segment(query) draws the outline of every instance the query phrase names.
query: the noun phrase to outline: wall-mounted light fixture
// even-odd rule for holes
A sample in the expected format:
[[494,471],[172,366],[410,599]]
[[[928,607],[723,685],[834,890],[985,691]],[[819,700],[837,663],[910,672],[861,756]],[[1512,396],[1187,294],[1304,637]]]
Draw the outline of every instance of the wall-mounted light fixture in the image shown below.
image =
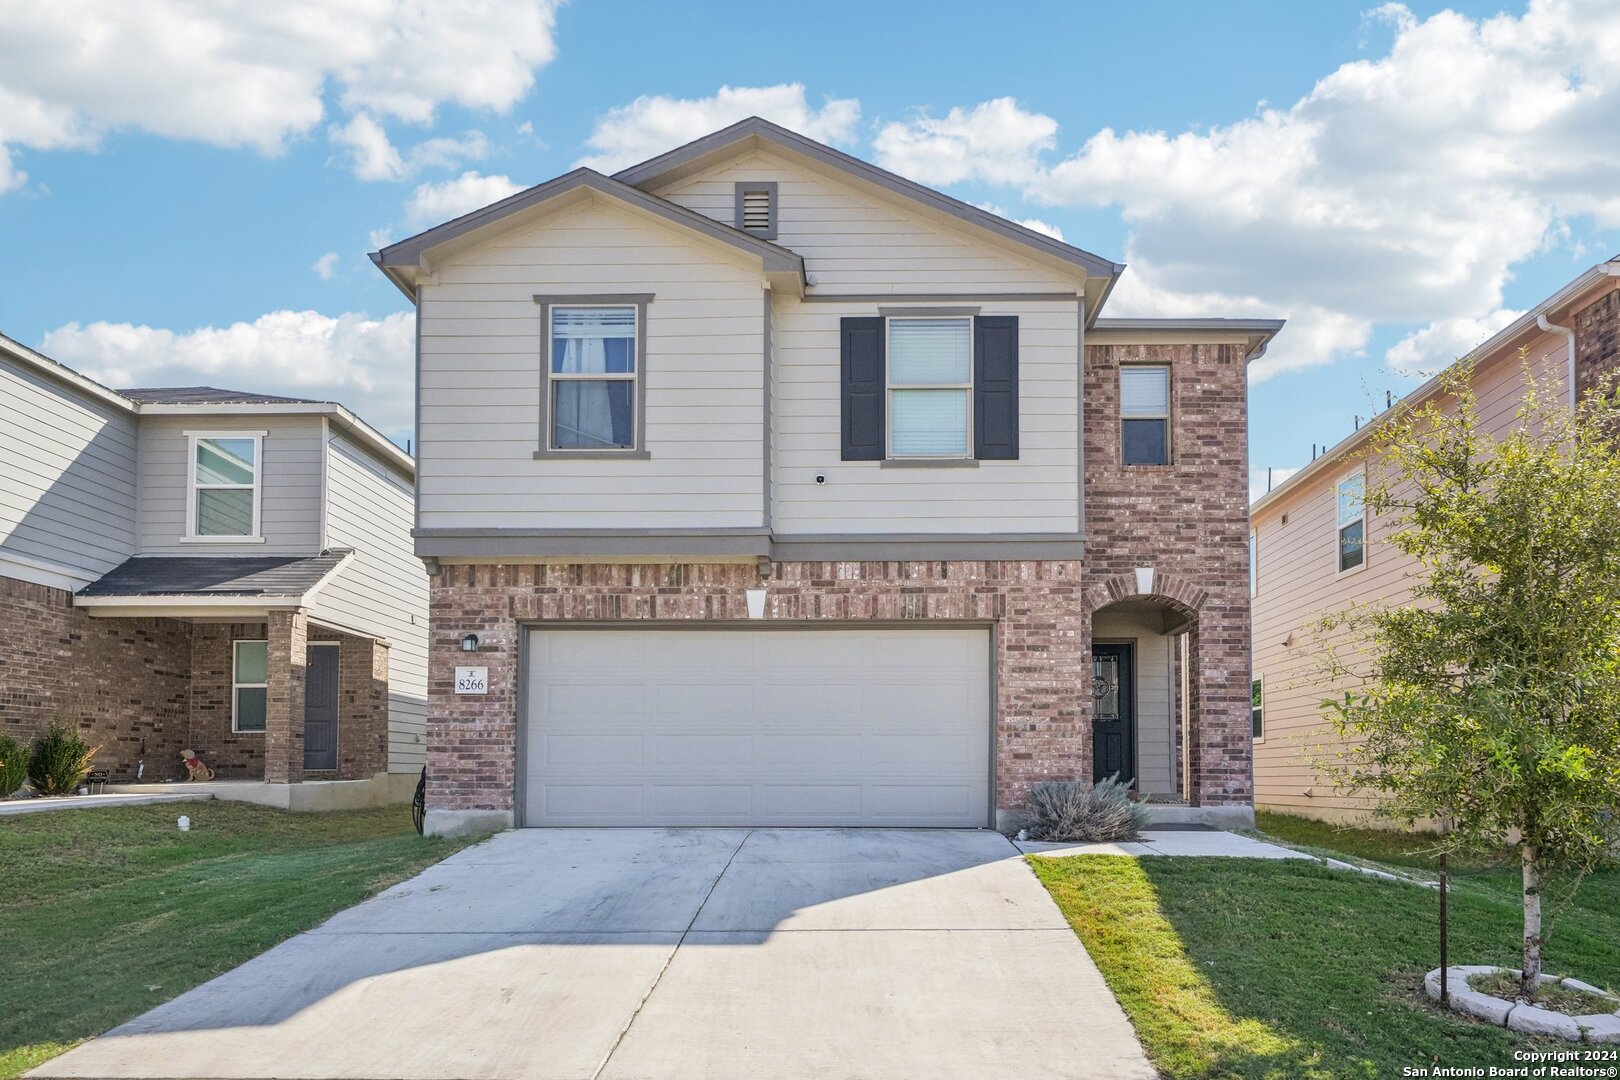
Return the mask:
[[476,634],[470,633],[461,638],[461,648],[463,652],[470,653],[475,652],[479,646],[479,639]]

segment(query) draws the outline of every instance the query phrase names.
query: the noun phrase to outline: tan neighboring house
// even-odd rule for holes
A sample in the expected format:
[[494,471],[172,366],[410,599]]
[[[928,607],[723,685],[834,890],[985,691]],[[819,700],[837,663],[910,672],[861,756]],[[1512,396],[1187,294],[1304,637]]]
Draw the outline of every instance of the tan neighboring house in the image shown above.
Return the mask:
[[[1310,763],[1331,758],[1338,747],[1320,716],[1319,703],[1345,689],[1322,681],[1312,658],[1313,627],[1322,616],[1357,603],[1397,604],[1409,596],[1414,564],[1384,542],[1387,523],[1360,506],[1372,423],[1368,423],[1254,503],[1251,509],[1251,591],[1253,595],[1253,731],[1257,806],[1337,820],[1364,815],[1368,804],[1341,792]],[[1620,363],[1620,258],[1594,266],[1462,359],[1475,365],[1473,384],[1482,421],[1495,434],[1511,430],[1525,391],[1523,356],[1545,378],[1556,380],[1566,393],[1584,393]],[[1424,402],[1440,395],[1437,378],[1407,396],[1397,407]]]
[[26,740],[60,716],[101,748],[92,765],[109,774],[113,787],[184,779],[182,752],[190,748],[219,775],[215,790],[279,806],[319,808],[408,798],[422,764],[426,687],[427,579],[410,546],[415,467],[412,458],[340,404],[204,387],[112,390],[8,338],[0,337],[0,626],[0,731]]
[[418,307],[419,483],[416,550],[432,571],[427,818],[432,832],[518,825],[845,825],[985,827],[1015,819],[1036,781],[1123,776],[1163,819],[1252,822],[1248,694],[1246,367],[1282,325],[1275,320],[1102,318],[1107,297],[1124,268],[755,117],[611,176],[581,168],[375,253],[374,262]]

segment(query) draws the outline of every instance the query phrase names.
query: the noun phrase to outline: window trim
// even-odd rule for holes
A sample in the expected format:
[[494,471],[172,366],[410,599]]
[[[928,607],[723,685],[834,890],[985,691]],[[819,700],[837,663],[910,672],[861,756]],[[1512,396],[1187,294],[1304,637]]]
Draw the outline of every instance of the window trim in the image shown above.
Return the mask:
[[[1263,675],[1252,675],[1251,680],[1251,741],[1256,744],[1265,742],[1266,735],[1264,695],[1265,691]],[[1260,718],[1260,732],[1257,736],[1254,732],[1254,720],[1257,713]],[[1255,693],[1257,687],[1259,692],[1259,705],[1255,706]]]
[[[1173,433],[1174,399],[1174,368],[1172,364],[1160,361],[1120,363],[1119,370],[1117,409],[1119,424],[1119,462],[1122,468],[1165,468],[1175,465],[1175,442]],[[1163,415],[1134,415],[1127,417],[1123,409],[1123,379],[1126,369],[1162,369],[1166,375],[1165,384],[1166,396]],[[1165,460],[1161,463],[1125,463],[1124,458],[1124,432],[1126,420],[1163,420],[1165,424],[1164,444]]]
[[[974,317],[970,315],[931,313],[926,314],[884,315],[884,400],[885,442],[883,463],[937,463],[944,465],[977,464],[974,440],[975,388],[974,380],[976,363],[975,348]],[[893,365],[890,361],[890,329],[895,322],[938,321],[958,321],[967,323],[967,382],[963,384],[943,384],[895,383],[892,376]],[[893,448],[893,393],[894,389],[911,390],[967,391],[964,454],[896,455]]]
[[[539,400],[539,426],[537,446],[532,458],[615,459],[647,459],[651,456],[645,446],[647,335],[647,313],[655,294],[649,293],[621,294],[537,294],[533,296],[539,315],[541,374]],[[633,307],[635,311],[636,370],[631,377],[606,376],[633,383],[635,399],[632,410],[633,437],[631,446],[623,449],[556,448],[552,446],[552,400],[553,390],[551,317],[556,307]],[[578,377],[563,376],[564,382]]]
[[[238,713],[239,697],[237,691],[243,688],[265,689],[268,707],[268,638],[233,638],[231,646],[231,729],[233,734],[250,735],[264,735],[268,728],[268,714],[265,727],[260,729],[241,729],[238,725]],[[266,645],[266,683],[242,683],[237,681],[238,663],[238,646],[245,643],[262,643]]]
[[[184,434],[187,440],[185,543],[265,543],[262,527],[263,469],[263,444],[268,432],[261,430],[186,430]],[[216,439],[251,439],[254,444],[251,533],[238,535],[202,535],[197,532],[197,497],[200,490],[242,490],[245,485],[199,484],[197,478],[197,456],[199,441]]]
[[[1366,494],[1366,467],[1362,465],[1340,476],[1334,483],[1333,494],[1335,524],[1334,543],[1336,578],[1347,576],[1365,570],[1368,564],[1368,533],[1365,498]],[[1362,495],[1358,516],[1347,523],[1339,518],[1339,506],[1343,484],[1359,476],[1361,480]],[[1343,565],[1343,530],[1358,522],[1362,525],[1361,560],[1357,565],[1346,569]]]
[[[737,181],[734,185],[734,226],[739,230],[763,239],[774,240],[778,234],[778,181]],[[763,229],[752,229],[744,227],[744,203],[746,193],[766,193],[768,204],[768,225]]]

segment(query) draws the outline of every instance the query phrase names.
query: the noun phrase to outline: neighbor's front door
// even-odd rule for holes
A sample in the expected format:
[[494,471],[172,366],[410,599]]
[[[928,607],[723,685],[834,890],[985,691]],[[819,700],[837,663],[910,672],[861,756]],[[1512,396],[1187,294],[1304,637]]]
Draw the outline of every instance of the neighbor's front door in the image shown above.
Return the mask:
[[1135,740],[1134,717],[1133,646],[1129,644],[1094,644],[1093,649],[1093,678],[1091,691],[1093,700],[1093,782],[1116,776],[1128,783],[1135,779],[1134,746]]
[[304,731],[304,769],[309,770],[331,770],[337,768],[337,750],[339,647],[335,644],[312,644],[308,650]]

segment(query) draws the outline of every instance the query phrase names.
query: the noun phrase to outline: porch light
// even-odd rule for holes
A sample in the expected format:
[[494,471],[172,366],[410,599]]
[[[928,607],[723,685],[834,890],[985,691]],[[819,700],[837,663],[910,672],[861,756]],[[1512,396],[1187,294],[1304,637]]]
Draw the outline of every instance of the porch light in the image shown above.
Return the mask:
[[470,633],[461,638],[461,648],[463,652],[470,653],[474,652],[478,649],[479,643],[479,639],[476,634]]

